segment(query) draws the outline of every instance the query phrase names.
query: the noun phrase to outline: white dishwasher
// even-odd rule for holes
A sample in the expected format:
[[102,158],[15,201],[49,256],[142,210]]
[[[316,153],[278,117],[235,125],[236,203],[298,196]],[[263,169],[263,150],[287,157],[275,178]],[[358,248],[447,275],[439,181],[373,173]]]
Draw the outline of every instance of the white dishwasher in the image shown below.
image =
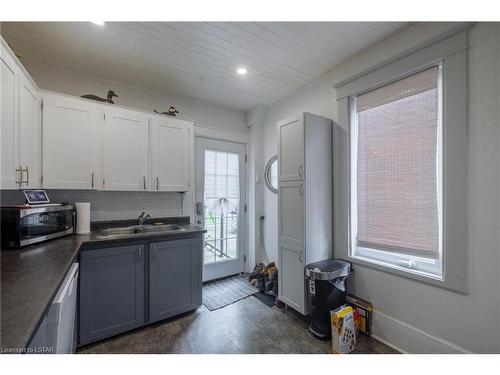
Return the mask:
[[79,263],[74,263],[70,269],[50,307],[47,318],[47,337],[51,347],[53,345],[55,353],[66,354],[73,353],[75,347],[76,327],[76,315]]

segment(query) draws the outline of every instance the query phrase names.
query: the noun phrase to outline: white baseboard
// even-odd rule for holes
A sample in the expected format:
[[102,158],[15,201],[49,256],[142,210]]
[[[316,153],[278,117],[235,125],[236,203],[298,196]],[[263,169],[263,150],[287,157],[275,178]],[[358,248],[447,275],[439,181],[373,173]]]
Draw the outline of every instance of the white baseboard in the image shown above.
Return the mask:
[[452,353],[462,354],[471,352],[463,348],[438,337],[434,336],[408,324],[387,315],[379,311],[374,311],[372,325],[373,337],[385,344],[392,347],[402,353],[421,354],[454,354]]

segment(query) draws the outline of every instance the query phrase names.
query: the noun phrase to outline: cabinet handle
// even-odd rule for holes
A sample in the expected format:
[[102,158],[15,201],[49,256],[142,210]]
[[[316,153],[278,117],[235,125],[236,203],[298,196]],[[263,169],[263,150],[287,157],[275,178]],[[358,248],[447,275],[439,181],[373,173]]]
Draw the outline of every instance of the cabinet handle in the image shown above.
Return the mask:
[[105,178],[103,178],[103,188],[105,188]]
[[[20,188],[22,185],[23,170],[21,166],[15,170],[16,174],[16,184],[18,184]],[[17,179],[18,177],[19,176],[19,180]],[[18,174],[19,171],[19,175]]]
[[298,173],[301,178],[303,178],[303,167],[301,164],[298,169]]
[[152,258],[153,260],[156,259],[156,247],[153,247],[152,252]]
[[301,183],[299,186],[299,192],[300,196],[303,196],[303,186]]
[[156,190],[159,190],[159,177],[156,177]]
[[300,263],[302,264],[303,263],[303,259],[301,258],[303,251],[304,250],[301,250],[298,257]]
[[[21,185],[24,184],[29,185],[29,169],[27,165],[26,168],[27,169],[23,169],[21,165]],[[23,173],[26,172],[26,181],[23,180]]]
[[91,187],[93,190],[94,186],[94,173],[92,173],[91,176]]
[[147,177],[143,176],[143,189],[146,190],[146,178]]
[[141,261],[142,259],[142,248],[139,248],[138,251],[138,260]]

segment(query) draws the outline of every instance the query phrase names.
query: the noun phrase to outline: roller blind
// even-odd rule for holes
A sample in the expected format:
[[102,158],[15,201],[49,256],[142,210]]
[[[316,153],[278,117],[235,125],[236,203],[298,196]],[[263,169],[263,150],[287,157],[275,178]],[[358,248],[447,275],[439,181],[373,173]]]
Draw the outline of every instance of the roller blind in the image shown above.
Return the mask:
[[435,258],[439,255],[438,178],[438,136],[439,106],[438,87],[439,71],[437,66],[425,70],[356,97],[357,142],[356,163],[357,245],[392,252],[400,252]]

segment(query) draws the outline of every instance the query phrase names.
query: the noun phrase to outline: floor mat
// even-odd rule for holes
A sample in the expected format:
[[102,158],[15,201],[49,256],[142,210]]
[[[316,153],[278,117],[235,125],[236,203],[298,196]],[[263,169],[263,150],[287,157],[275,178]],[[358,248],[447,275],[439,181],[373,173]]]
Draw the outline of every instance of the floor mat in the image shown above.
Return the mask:
[[269,307],[271,307],[275,305],[276,297],[268,294],[264,292],[259,292],[253,295],[255,297],[260,301]]
[[248,276],[243,274],[234,276],[221,280],[209,283],[203,286],[203,304],[210,311],[216,310],[236,302],[258,292],[257,288],[252,285],[248,280]]

